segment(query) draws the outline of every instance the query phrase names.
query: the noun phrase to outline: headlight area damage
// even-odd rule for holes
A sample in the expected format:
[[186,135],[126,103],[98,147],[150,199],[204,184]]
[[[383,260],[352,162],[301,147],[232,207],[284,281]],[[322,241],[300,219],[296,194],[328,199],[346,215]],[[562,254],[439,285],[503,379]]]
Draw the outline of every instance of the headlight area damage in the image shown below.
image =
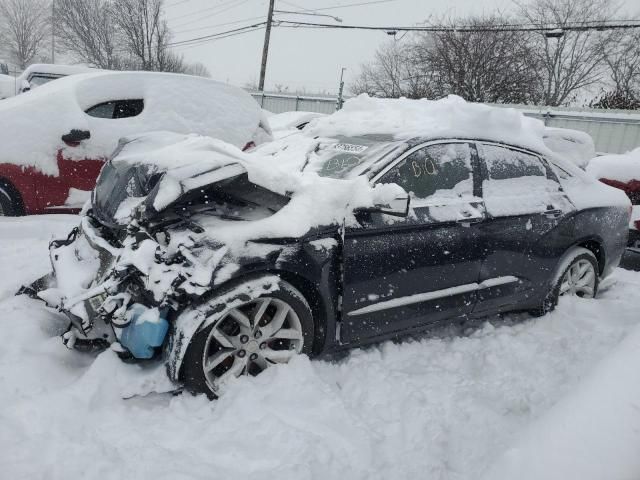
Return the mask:
[[[104,229],[91,215],[82,218],[80,227],[73,230],[68,239],[51,242],[50,254],[54,277],[51,287],[38,293],[47,304],[65,313],[71,322],[70,328],[63,336],[64,343],[70,348],[105,347],[112,343],[123,356],[130,355],[138,359],[150,359],[163,344],[169,327],[168,315],[192,299],[201,296],[212,288],[212,280],[238,267],[225,258],[228,249],[190,230],[176,231],[176,235],[167,242],[168,232],[152,233],[135,222],[128,226],[123,241],[117,246],[105,240]],[[154,236],[166,240],[160,243]]]
[[[164,359],[171,379],[179,382],[181,363],[196,335],[206,351],[221,355],[228,351],[240,352],[234,367],[230,358],[211,371],[217,378],[239,373],[239,365],[247,359],[242,371],[252,374],[269,358],[271,363],[284,361],[289,350],[310,353],[315,340],[309,306],[297,289],[284,286],[286,273],[304,277],[328,298],[338,298],[335,290],[341,226],[355,220],[354,209],[392,201],[403,190],[396,185],[370,186],[367,179],[337,180],[295,170],[290,163],[277,166],[262,155],[249,155],[211,138],[165,134],[124,141],[102,171],[89,206],[68,238],[50,243],[51,274],[21,291],[45,301],[50,306],[66,314],[71,324],[62,339],[68,347],[88,350],[112,347],[122,358],[131,360]],[[214,391],[212,376],[207,387],[196,385],[194,390]],[[241,319],[233,322],[221,319],[220,315],[234,315]],[[245,315],[255,316],[260,313],[262,320],[243,321]],[[310,140],[304,146],[311,152],[318,141]],[[202,361],[202,355],[190,359],[192,365]]]

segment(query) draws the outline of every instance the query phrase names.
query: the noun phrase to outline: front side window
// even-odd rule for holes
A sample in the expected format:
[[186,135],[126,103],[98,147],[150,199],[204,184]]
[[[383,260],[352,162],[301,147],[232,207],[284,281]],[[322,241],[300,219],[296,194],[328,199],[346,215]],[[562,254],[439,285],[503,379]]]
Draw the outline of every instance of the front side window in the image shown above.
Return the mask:
[[86,113],[92,117],[109,119],[116,119],[134,117],[142,113],[144,107],[144,103],[142,99],[132,99],[128,100],[122,100],[105,102],[94,106],[85,111]]
[[410,210],[408,218],[402,220],[386,219],[387,223],[435,223],[459,221],[469,218],[481,218],[483,214],[481,199],[474,197],[473,172],[470,144],[464,143],[442,143],[424,147],[413,152],[388,171],[379,179],[377,183],[394,183],[404,188],[410,197]]
[[412,153],[381,177],[378,183],[396,183],[405,189],[411,197],[414,205],[427,204],[425,203],[435,204],[448,200],[473,196],[473,188],[470,146],[465,143],[450,143],[448,144],[436,144],[419,149]]
[[498,145],[478,144],[479,153],[486,166],[487,176],[483,182],[483,195],[487,212],[494,217],[540,213],[553,209],[564,200],[559,183],[550,175],[541,159],[534,155]]

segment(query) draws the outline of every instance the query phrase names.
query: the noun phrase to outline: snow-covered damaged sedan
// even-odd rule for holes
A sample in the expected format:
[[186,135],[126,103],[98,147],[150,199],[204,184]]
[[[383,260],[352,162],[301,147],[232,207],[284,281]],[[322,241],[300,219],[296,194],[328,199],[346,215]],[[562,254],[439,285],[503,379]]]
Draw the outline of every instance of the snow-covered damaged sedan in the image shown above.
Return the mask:
[[256,375],[271,365],[286,362],[295,354],[318,355],[449,322],[456,322],[514,310],[546,313],[564,293],[594,298],[600,280],[616,267],[626,244],[629,203],[623,193],[595,181],[570,162],[558,158],[543,145],[544,125],[514,111],[469,104],[454,96],[440,101],[376,100],[363,96],[351,101],[337,114],[314,120],[303,132],[265,145],[250,154],[211,138],[164,133],[125,139],[103,170],[78,228],[49,246],[54,273],[26,289],[66,314],[71,324],[63,339],[68,347],[110,347],[126,359],[164,361],[171,379],[193,391],[217,395],[227,379],[242,375]]

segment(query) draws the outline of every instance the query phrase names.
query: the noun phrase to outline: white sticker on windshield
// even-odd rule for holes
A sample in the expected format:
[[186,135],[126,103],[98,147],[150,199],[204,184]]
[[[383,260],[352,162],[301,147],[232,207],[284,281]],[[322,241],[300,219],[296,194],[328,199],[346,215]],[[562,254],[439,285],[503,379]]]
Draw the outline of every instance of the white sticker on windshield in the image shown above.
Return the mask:
[[368,148],[367,146],[352,144],[340,143],[338,143],[334,145],[334,149],[337,150],[354,153],[359,153],[367,149]]

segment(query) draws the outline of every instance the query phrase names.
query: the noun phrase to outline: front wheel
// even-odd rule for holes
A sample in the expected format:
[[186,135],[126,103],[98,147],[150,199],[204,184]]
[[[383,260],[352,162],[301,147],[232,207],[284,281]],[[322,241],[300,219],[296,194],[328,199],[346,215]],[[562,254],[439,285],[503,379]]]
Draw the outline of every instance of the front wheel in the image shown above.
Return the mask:
[[577,296],[583,298],[593,298],[596,296],[599,284],[598,263],[594,253],[587,249],[582,247],[576,247],[567,253],[561,261],[552,286],[551,290],[539,308],[531,312],[533,315],[542,315],[554,309],[558,302],[560,296]]
[[[246,290],[238,287],[238,298],[242,298],[242,302],[235,301],[233,290],[224,295],[224,305],[217,296],[197,308],[207,311],[205,324],[211,324],[196,333],[188,346],[182,365],[182,378],[187,389],[195,393],[205,393],[211,398],[217,398],[222,386],[231,379],[244,375],[256,376],[272,365],[286,363],[296,354],[311,354],[313,345],[314,329],[312,311],[301,293],[288,283],[280,280],[276,290],[246,299]],[[234,304],[228,309],[227,304]]]

